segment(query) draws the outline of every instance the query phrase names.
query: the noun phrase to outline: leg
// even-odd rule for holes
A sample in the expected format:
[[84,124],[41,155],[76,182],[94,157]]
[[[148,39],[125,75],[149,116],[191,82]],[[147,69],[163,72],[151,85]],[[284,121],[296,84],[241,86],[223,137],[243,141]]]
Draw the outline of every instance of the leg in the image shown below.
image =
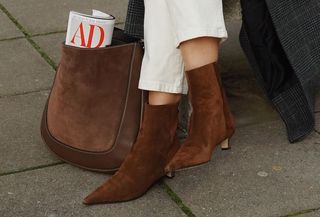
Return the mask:
[[189,98],[193,110],[190,118],[188,136],[174,157],[168,164],[166,168],[166,172],[170,173],[180,169],[187,168],[208,162],[216,145],[222,143],[223,148],[227,148],[229,135],[228,122],[229,115],[226,116],[227,109],[222,88],[215,65],[218,59],[218,52],[220,41],[228,36],[224,24],[221,0],[202,0],[195,5],[193,0],[185,0],[183,4],[179,4],[179,0],[167,0],[167,4],[171,6],[171,14],[176,26],[176,46],[181,49],[183,58],[185,64],[189,90]]
[[179,102],[181,98],[181,94],[172,93],[168,93],[159,91],[148,91],[148,98],[149,104],[154,105],[170,104]]
[[180,46],[179,47],[181,50],[183,58],[183,60],[185,64],[185,70],[188,71],[202,66],[213,62],[217,62],[218,58],[218,51],[221,38],[209,37],[198,37],[193,39],[192,39],[181,42]]
[[144,40],[145,42],[145,52],[142,63],[139,84],[139,89],[148,90],[149,94],[149,103],[156,105],[166,104],[180,101],[181,94],[187,94],[187,83],[184,72],[184,64],[180,49],[177,49],[175,45],[175,37],[172,23],[168,9],[166,7],[166,3],[162,1],[150,0],[145,0]]
[[[227,101],[227,97],[222,83],[221,78],[219,71],[217,61],[218,63],[218,53],[219,47],[221,40],[220,38],[210,37],[200,37],[188,40],[187,40],[180,43],[180,47],[187,71],[195,69],[201,67],[210,63],[214,63],[214,71],[217,75],[218,80],[223,100],[223,104],[224,114],[226,121],[227,133],[227,137],[230,138],[234,133],[235,123],[233,115],[231,114],[229,106]],[[229,141],[224,141],[221,145],[223,150],[230,148]]]
[[135,142],[132,147],[131,150],[117,172],[109,179],[83,200],[84,204],[108,203],[132,200],[144,194],[153,183],[165,175],[164,169],[167,163],[173,156],[179,148],[180,144],[176,134],[178,122],[178,103],[181,93],[186,93],[187,90],[184,81],[184,68],[181,54],[179,49],[176,49],[171,33],[172,33],[170,20],[168,16],[168,10],[164,1],[160,0],[145,0],[145,52],[142,64],[139,82],[139,89],[149,90],[149,103],[145,103],[142,123]]

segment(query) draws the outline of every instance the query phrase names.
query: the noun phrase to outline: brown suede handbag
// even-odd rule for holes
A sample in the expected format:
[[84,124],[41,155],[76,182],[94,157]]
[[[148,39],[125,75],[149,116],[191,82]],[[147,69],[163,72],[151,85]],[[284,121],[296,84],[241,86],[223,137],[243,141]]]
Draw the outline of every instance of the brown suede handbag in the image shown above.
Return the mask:
[[52,88],[44,109],[41,124],[41,134],[44,142],[56,155],[66,162],[86,169],[103,172],[113,172],[118,169],[134,143],[140,127],[146,95],[143,90],[138,89],[138,84],[143,54],[143,41],[125,34],[122,29],[115,28],[111,45],[103,48],[79,48],[66,45],[62,42],[62,55],[53,83]]

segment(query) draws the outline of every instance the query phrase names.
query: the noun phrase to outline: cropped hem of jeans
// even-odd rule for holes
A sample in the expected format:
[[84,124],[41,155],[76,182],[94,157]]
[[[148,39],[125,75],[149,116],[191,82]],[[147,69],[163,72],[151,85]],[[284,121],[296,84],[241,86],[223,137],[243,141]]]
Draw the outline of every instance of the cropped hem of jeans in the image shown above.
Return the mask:
[[179,46],[181,42],[199,37],[208,36],[219,38],[221,38],[220,44],[227,40],[228,36],[227,31],[223,28],[213,27],[215,28],[195,28],[179,29],[176,31],[176,35],[175,46],[177,47]]
[[140,78],[138,88],[141,89],[145,90],[158,91],[172,93],[176,93],[187,94],[188,90],[188,87],[187,87],[181,83],[182,84],[177,84],[167,83],[155,81],[151,81],[141,80]]

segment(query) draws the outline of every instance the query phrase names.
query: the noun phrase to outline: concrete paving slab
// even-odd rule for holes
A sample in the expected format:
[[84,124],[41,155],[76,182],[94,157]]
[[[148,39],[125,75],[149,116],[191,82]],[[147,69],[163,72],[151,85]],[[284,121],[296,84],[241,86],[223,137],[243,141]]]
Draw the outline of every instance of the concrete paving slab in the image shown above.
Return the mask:
[[[52,34],[39,36],[32,37],[32,39],[43,49],[57,65],[60,60],[61,56],[60,48],[61,50],[61,44],[65,39],[65,33],[54,33],[56,34]],[[115,26],[122,29],[124,28],[123,24],[118,24]]]
[[90,14],[92,9],[97,9],[111,14],[116,17],[116,22],[119,23],[124,22],[127,10],[128,0],[91,0],[87,1],[67,0],[47,1],[49,0],[28,0],[28,4],[23,0],[0,0],[0,2],[18,21],[30,34],[43,33],[65,30],[67,26],[69,11],[72,10],[80,12],[88,13]]
[[243,52],[238,39],[241,24],[241,20],[234,19],[226,22],[229,37],[226,42],[222,43],[220,54],[220,63],[222,78],[230,103],[231,109],[236,118],[237,126],[241,126],[279,119],[280,118],[278,114],[274,109],[256,80],[256,76],[249,64]]
[[108,204],[92,206],[86,206],[82,204],[83,198],[106,180],[108,176],[86,171],[65,164],[57,166],[15,174],[0,177],[0,199],[1,197],[0,212],[2,217],[20,217],[24,216],[41,217],[92,217],[109,216],[130,217],[134,216],[139,217],[151,216],[156,217],[177,217],[185,215],[163,190],[157,185],[153,186],[143,197],[133,201],[122,203]]
[[225,79],[224,83],[228,98],[231,110],[235,117],[236,125],[237,127],[257,124],[269,121],[280,119],[280,117],[269,101],[264,95],[251,92],[243,85],[247,84],[248,86],[252,85],[256,85],[256,81],[252,79],[243,77],[239,77],[236,79],[231,78]]
[[26,39],[15,39],[17,40],[4,41],[0,42],[0,50],[5,52],[0,52],[0,97],[6,95],[14,95],[12,94],[27,92],[36,90],[50,88],[52,81],[54,75],[53,70],[50,66],[31,45]]
[[17,37],[24,36],[9,18],[1,11],[0,12],[0,24],[1,28],[0,35],[0,40],[5,39]]
[[40,92],[23,95],[0,98],[0,166],[0,174],[24,169],[53,163],[60,162],[45,146],[40,135],[40,123],[43,107],[44,109],[44,104],[48,96],[48,91],[44,91]]
[[240,217],[248,217],[281,216],[298,210],[302,210],[319,207],[320,195],[320,135],[313,133],[302,142],[293,144],[288,144],[285,128],[282,122],[276,121],[253,126],[238,128],[236,133],[231,141],[233,145],[232,150],[222,152],[217,148],[210,163],[200,167],[176,173],[176,177],[172,180],[166,180],[170,187],[181,197],[183,201],[193,212],[198,217],[208,216],[223,217],[227,216]]
[[58,65],[59,62],[61,57],[61,46],[65,39],[65,33],[55,33],[57,34],[53,34],[42,36],[37,36],[32,38],[41,48],[46,54],[48,54],[51,59]]
[[122,23],[118,23],[115,25],[117,28],[124,29],[125,23],[124,22]]
[[228,39],[224,42],[221,45],[219,56],[219,60],[220,64],[223,68],[223,72],[222,72],[225,77],[235,75],[247,76],[251,77],[255,77],[255,73],[249,64],[245,55],[240,45],[239,38],[239,34],[241,26],[241,20],[234,19],[226,22],[226,26],[228,33]]
[[223,1],[224,17],[226,21],[227,21],[235,19],[241,19],[241,12],[240,1],[236,0],[225,0]]

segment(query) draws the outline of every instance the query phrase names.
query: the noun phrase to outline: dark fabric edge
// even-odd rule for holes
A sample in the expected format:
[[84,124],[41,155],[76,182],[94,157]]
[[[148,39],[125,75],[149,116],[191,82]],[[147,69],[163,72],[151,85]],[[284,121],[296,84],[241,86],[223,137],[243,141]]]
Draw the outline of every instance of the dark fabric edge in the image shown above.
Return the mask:
[[305,95],[302,87],[300,83],[280,94],[271,100],[284,122],[287,129],[289,142],[293,143],[300,141],[308,135],[314,131],[315,125],[315,118],[313,113],[309,108],[307,99]]
[[[254,69],[256,77],[265,94],[275,107],[286,126],[287,132],[287,136],[290,143],[298,142],[311,133],[314,129],[315,121],[313,113],[310,109],[309,105],[300,82],[298,82],[295,86],[276,96],[272,99],[268,97],[263,79],[256,62],[245,28],[242,25],[239,37],[240,44],[249,62],[251,67]],[[289,101],[292,104],[288,104]]]
[[[278,14],[282,14],[281,10],[278,9],[282,8],[277,6],[278,2],[273,0],[265,0],[266,4],[271,16],[272,20],[274,24],[277,35],[282,45],[284,50],[287,55],[287,57],[291,64],[302,88],[302,90],[306,98],[311,111],[314,111],[314,104],[315,100],[314,98],[315,94],[312,94],[320,91],[320,87],[317,88],[316,85],[303,79],[299,74],[300,74],[299,69],[300,69],[297,65],[293,55],[290,55],[290,51],[288,47],[286,42],[289,35],[285,34],[281,34],[282,30],[278,28],[280,27],[278,26],[282,26],[278,23],[281,22],[281,19],[278,19],[276,15]],[[320,67],[314,64],[310,64],[319,71]],[[292,4],[294,3],[288,3],[288,7]],[[310,88],[315,88],[314,90],[310,91]],[[311,85],[312,86],[308,86],[309,84],[308,83],[312,84]]]

